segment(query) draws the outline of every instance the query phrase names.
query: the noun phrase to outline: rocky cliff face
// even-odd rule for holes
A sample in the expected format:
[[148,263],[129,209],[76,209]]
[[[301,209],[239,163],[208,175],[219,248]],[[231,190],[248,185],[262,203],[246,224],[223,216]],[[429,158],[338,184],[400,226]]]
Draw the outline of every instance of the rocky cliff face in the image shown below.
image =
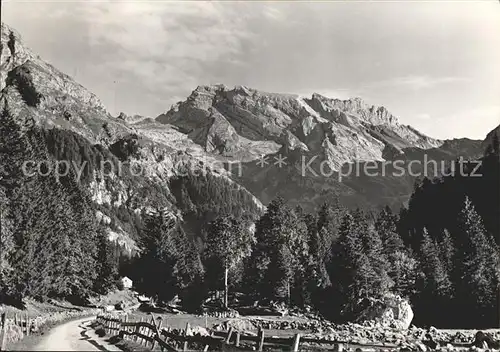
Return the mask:
[[500,138],[500,125],[498,126],[488,133],[485,139],[482,144],[482,147],[484,151],[488,154],[496,149],[500,148],[499,144]]
[[358,98],[346,100],[331,99],[315,93],[310,99],[294,95],[267,93],[241,86],[232,89],[222,85],[197,87],[186,100],[175,105],[167,112],[157,117],[157,121],[177,126],[208,152],[236,158],[258,156],[275,152],[281,147],[292,149],[299,148],[304,151],[323,155],[336,171],[346,163],[363,160],[383,160],[387,158],[386,150],[395,150],[402,154],[404,148],[415,147],[426,149],[440,146],[443,142],[426,136],[408,126],[400,124],[397,118],[385,108],[368,105]]
[[7,104],[11,111],[21,118],[33,118],[38,124],[50,127],[57,127],[70,130],[82,135],[93,142],[102,143],[111,143],[124,134],[128,133],[128,129],[121,120],[116,119],[109,115],[100,101],[95,95],[76,82],[69,76],[61,72],[40,58],[24,45],[19,35],[12,29],[2,22],[1,49],[1,84],[2,92],[1,109]]
[[3,23],[1,23],[0,61],[0,89],[5,88],[5,82],[7,77],[7,73],[16,67],[20,66],[26,62],[26,61],[35,59],[34,54],[20,43],[20,36],[16,31]]

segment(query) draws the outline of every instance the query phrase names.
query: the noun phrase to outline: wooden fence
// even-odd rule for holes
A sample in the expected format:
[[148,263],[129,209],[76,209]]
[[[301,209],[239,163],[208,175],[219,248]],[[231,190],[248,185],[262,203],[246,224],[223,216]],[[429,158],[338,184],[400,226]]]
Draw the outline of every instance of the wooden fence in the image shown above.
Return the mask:
[[[134,322],[128,321],[126,316],[120,318],[111,316],[99,315],[96,320],[104,327],[106,334],[113,335],[118,335],[124,339],[128,339],[152,349],[159,346],[162,351],[202,351],[215,350],[220,351],[230,346],[232,350],[248,350],[253,346],[256,351],[263,351],[265,347],[269,347],[296,352],[300,349],[300,343],[332,348],[336,351],[342,351],[346,347],[352,347],[352,345],[343,342],[303,337],[298,333],[290,337],[283,337],[265,336],[264,330],[259,329],[257,335],[252,335],[232,328],[228,331],[213,332],[210,336],[188,336],[190,327],[188,322],[185,329],[181,330],[172,329],[167,326],[162,328],[161,319],[157,325],[153,315],[149,323],[143,320]],[[372,345],[358,346],[360,350],[371,351],[375,349],[383,349],[388,350],[398,348],[394,344],[374,344]]]
[[6,314],[4,311],[1,315],[0,320],[0,351],[5,351],[6,323]]
[[111,316],[97,315],[97,322],[101,324],[108,335],[118,335],[126,340],[128,339],[146,347],[153,349],[158,345],[162,351],[172,351],[205,350],[220,350],[224,342],[224,338],[215,336],[192,336],[186,335],[190,328],[188,323],[184,331],[173,330],[168,327],[164,328],[161,327],[161,321],[156,325],[154,315],[149,322],[142,320],[134,322],[128,320],[127,315],[120,318]]
[[[20,337],[29,336],[32,329],[36,329],[36,321],[32,319],[26,313],[25,315],[19,314],[15,314],[11,323],[13,323],[14,327],[20,327],[17,329],[22,336]],[[0,317],[0,351],[6,351],[7,329],[7,325],[8,323],[5,312],[3,312]]]

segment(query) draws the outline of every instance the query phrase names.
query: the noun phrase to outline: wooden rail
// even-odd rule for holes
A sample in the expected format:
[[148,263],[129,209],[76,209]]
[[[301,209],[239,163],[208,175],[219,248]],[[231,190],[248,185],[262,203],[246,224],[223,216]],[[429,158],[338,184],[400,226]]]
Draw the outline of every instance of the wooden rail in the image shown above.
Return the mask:
[[157,326],[154,316],[152,315],[150,322],[140,321],[133,322],[128,320],[127,315],[120,319],[109,315],[97,315],[97,322],[102,325],[105,332],[110,335],[117,335],[125,339],[129,339],[146,347],[153,349],[158,345],[162,351],[171,351],[206,350],[221,350],[225,338],[214,336],[192,336],[186,335],[190,328],[188,323],[183,331],[171,331],[170,327],[161,328],[161,321]]
[[[346,347],[354,345],[346,342],[303,337],[298,333],[290,337],[281,337],[265,336],[265,331],[260,328],[257,335],[253,335],[232,329],[225,331],[214,332],[209,336],[191,336],[187,334],[190,329],[189,322],[184,330],[172,330],[168,326],[161,328],[161,322],[157,326],[153,314],[150,322],[140,321],[132,322],[127,320],[126,316],[120,319],[112,316],[98,315],[97,320],[109,335],[114,334],[133,341],[152,349],[158,345],[162,351],[195,351],[222,350],[224,345],[232,345],[232,350],[243,349],[240,344],[244,343],[247,351],[249,346],[254,346],[256,351],[263,351],[265,347],[273,347],[277,349],[297,352],[303,344],[326,345],[337,351],[342,351]],[[374,348],[397,349],[397,345],[389,344],[372,344],[360,346],[355,345],[361,349],[373,350]]]

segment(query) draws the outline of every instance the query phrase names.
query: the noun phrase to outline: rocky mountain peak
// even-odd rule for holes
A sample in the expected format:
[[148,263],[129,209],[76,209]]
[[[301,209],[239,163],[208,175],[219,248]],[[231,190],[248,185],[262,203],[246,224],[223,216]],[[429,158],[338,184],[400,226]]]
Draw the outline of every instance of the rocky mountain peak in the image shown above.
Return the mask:
[[399,125],[398,119],[393,115],[383,106],[377,106],[366,104],[362,98],[357,97],[344,100],[326,97],[318,93],[314,93],[311,99],[306,99],[307,103],[319,110],[325,112],[336,112],[338,113],[343,112],[352,115],[357,118],[362,122],[365,122],[374,125]]
[[28,48],[23,45],[21,37],[17,32],[6,24],[2,22],[1,25],[0,58],[0,89],[4,89],[8,72],[18,66],[22,65],[29,60],[33,60],[37,58]]
[[245,155],[245,159],[259,156],[264,152],[270,153],[284,146],[286,150],[299,150],[326,155],[336,168],[347,162],[359,160],[383,160],[383,150],[389,145],[400,151],[407,147],[432,148],[442,143],[399,123],[398,119],[384,107],[369,105],[360,98],[341,100],[314,93],[310,99],[293,94],[271,93],[261,91],[244,86],[229,87],[222,84],[216,85],[198,86],[185,101],[178,103],[165,113],[157,117],[157,121],[176,126],[209,152],[222,154],[227,157],[232,157]]
[[135,124],[145,120],[149,118],[139,115],[127,115],[126,113],[122,112],[121,111],[117,117],[117,118],[127,123],[128,124]]
[[78,83],[71,77],[61,72],[35,54],[24,44],[20,35],[6,24],[2,22],[0,49],[1,49],[0,78],[2,93],[2,101],[0,105],[8,104],[10,110],[20,118],[31,115],[29,108],[37,108],[37,112],[34,116],[36,122],[45,126],[56,126],[71,130],[95,142],[112,141],[117,138],[118,133],[127,131],[120,119],[113,119],[97,96]]
[[3,89],[7,84],[9,72],[13,77],[21,71],[30,73],[30,77],[26,77],[22,80],[30,80],[34,88],[38,90],[46,104],[52,105],[50,101],[59,98],[63,95],[88,104],[95,108],[104,109],[102,102],[92,93],[76,82],[69,76],[59,71],[49,64],[33,53],[31,49],[24,44],[20,35],[6,24],[2,22],[1,27],[1,88]]

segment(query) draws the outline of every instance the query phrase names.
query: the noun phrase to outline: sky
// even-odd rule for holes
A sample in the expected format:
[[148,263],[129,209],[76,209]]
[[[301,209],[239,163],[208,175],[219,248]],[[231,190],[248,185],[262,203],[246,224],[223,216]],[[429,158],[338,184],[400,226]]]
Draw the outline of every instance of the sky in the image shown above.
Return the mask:
[[500,123],[500,2],[496,0],[474,1],[328,1],[307,2],[277,1],[254,2],[212,1],[38,1],[2,0],[2,20],[19,32],[25,43],[44,59],[72,77],[100,97],[110,112],[115,115],[122,111],[130,115],[137,114],[154,117],[168,110],[172,104],[185,99],[197,86],[222,83],[228,86],[242,85],[269,92],[292,93],[308,96],[315,92],[334,98],[360,97],[370,104],[384,106],[400,120],[435,138],[454,138],[465,137],[480,139]]

